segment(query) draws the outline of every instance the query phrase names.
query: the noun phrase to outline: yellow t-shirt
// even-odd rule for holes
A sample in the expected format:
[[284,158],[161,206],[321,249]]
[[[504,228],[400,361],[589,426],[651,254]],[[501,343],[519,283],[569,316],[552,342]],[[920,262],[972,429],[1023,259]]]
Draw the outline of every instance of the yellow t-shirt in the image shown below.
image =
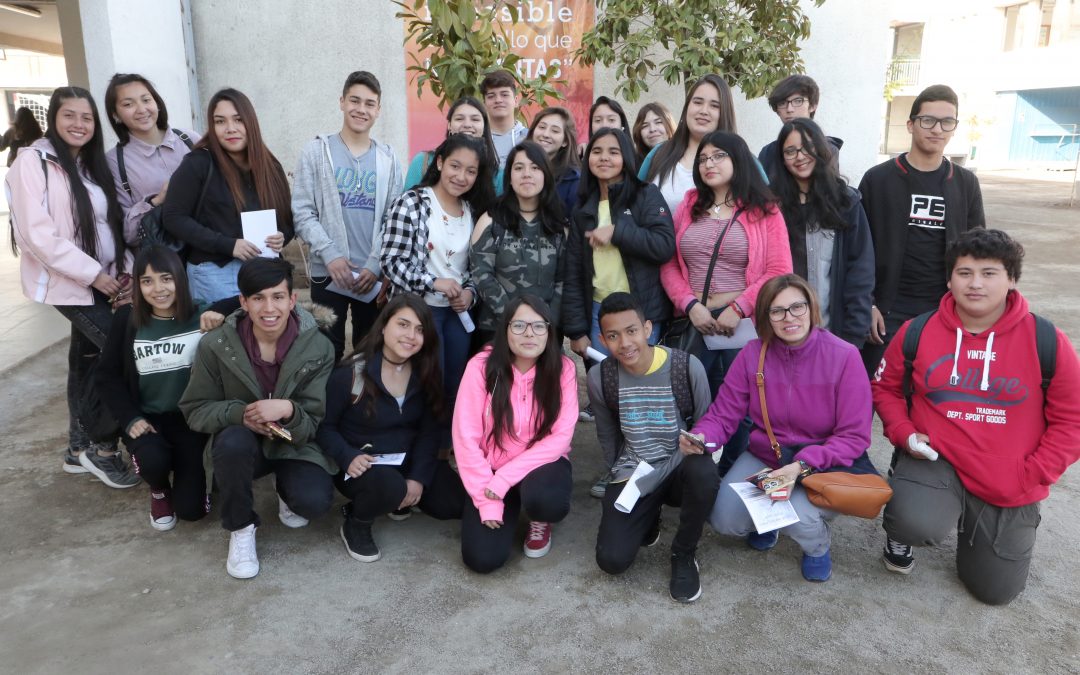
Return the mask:
[[659,347],[653,347],[653,360],[646,374],[649,375],[659,370],[667,360],[668,356],[666,349]]
[[[593,300],[600,303],[609,295],[616,292],[629,292],[630,290],[625,267],[619,249],[615,246],[610,244],[593,250]],[[598,206],[598,228],[611,226],[610,205],[608,200],[601,200]]]

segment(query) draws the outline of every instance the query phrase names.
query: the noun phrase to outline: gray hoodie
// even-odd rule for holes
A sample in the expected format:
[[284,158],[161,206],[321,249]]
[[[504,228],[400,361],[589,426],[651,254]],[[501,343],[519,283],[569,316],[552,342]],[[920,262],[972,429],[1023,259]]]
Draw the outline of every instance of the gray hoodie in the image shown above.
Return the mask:
[[[329,135],[320,135],[303,147],[294,177],[292,195],[292,207],[296,234],[310,245],[311,254],[309,275],[313,277],[327,277],[326,263],[340,257],[349,258],[348,237],[345,228],[329,144]],[[403,176],[399,162],[391,146],[379,142],[371,138],[372,148],[377,152],[376,159],[377,183],[373,234],[371,251],[364,268],[381,277],[380,261],[382,236],[382,224],[388,207],[402,192]]]

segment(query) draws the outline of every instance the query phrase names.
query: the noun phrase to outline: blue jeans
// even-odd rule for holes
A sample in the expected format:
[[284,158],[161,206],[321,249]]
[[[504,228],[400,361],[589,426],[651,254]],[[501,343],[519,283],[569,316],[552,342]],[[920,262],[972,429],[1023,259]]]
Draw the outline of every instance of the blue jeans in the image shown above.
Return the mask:
[[430,306],[434,318],[436,331],[440,339],[440,363],[443,369],[444,390],[448,405],[452,409],[460,382],[468,360],[471,337],[465,330],[457,313],[452,308]]
[[196,265],[188,263],[187,268],[190,290],[193,298],[207,302],[215,302],[222,299],[239,295],[237,284],[237,277],[242,261],[234,259],[223,267],[219,267],[216,263],[210,262],[201,263]]
[[[611,355],[600,339],[599,312],[601,303],[593,301],[592,306],[592,311],[591,326],[589,335],[591,346],[607,356]],[[661,322],[654,322],[651,333],[648,339],[649,345],[656,345],[660,339],[661,333]]]

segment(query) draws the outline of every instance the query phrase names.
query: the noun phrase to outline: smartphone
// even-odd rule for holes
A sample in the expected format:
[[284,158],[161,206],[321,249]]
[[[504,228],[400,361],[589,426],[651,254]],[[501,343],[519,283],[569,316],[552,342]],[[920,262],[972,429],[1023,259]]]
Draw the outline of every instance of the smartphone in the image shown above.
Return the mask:
[[292,433],[285,429],[275,422],[268,422],[267,425],[272,434],[283,440],[292,443]]
[[686,430],[680,429],[680,436],[685,438],[691,442],[695,446],[703,450],[707,449],[705,443],[702,439]]

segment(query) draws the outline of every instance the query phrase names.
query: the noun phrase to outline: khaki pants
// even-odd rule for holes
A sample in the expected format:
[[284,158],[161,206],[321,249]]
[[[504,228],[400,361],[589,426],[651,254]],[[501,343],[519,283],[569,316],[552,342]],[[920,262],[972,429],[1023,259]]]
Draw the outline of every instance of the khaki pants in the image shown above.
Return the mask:
[[889,537],[911,546],[937,546],[952,532],[955,524],[958,534],[956,560],[958,576],[975,598],[987,604],[998,605],[1010,603],[1025,588],[1036,537],[1036,530],[1041,520],[1038,503],[1012,508],[992,506],[966,490],[951,465],[942,457],[936,461],[920,460],[901,453],[890,481],[894,494],[884,511],[883,525]]

